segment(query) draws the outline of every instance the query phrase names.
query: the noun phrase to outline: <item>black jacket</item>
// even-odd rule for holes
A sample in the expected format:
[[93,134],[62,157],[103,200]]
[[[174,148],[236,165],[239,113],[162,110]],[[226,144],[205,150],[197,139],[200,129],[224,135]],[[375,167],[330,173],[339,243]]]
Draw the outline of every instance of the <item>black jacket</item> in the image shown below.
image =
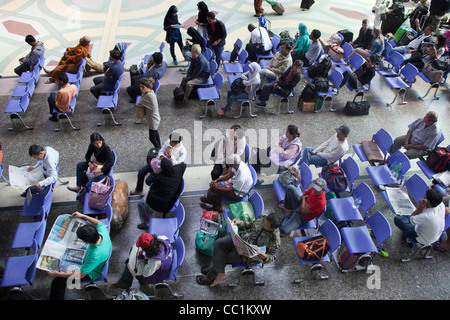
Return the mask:
[[375,75],[376,71],[375,66],[368,68],[366,63],[363,64],[363,65],[354,72],[358,78],[358,81],[363,85],[369,84]]
[[92,155],[94,155],[95,160],[98,162],[103,164],[103,166],[101,170],[104,175],[108,175],[114,163],[114,158],[111,150],[110,147],[103,142],[102,146],[99,150],[92,144],[90,144],[86,154],[85,156],[86,162],[90,162],[91,160]]
[[214,32],[212,30],[211,24],[208,24],[207,29],[209,37],[209,44],[212,46],[215,41],[219,39],[221,39],[221,41],[216,45],[219,46],[224,46],[226,43],[227,32],[225,26],[222,21],[218,20],[216,20]]
[[372,30],[371,28],[368,28],[365,32],[363,28],[361,28],[358,36],[353,43],[358,45],[358,47],[365,49],[370,47],[371,44],[373,39]]

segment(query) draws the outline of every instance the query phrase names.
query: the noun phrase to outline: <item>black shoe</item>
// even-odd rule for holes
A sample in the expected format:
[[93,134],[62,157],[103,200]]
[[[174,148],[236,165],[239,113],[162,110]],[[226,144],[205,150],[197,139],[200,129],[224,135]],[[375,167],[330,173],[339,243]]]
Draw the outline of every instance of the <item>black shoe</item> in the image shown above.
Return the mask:
[[204,276],[203,275],[199,275],[197,276],[196,277],[196,282],[200,285],[208,285],[212,284],[214,280],[209,281],[205,280]]
[[57,122],[59,121],[57,117],[55,116],[50,116],[49,119],[50,121]]

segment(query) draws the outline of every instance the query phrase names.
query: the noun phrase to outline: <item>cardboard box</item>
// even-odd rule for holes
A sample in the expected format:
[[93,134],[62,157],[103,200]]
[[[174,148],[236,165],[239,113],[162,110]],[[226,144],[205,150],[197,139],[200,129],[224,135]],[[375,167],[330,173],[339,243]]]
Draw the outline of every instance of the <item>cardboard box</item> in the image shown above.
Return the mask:
[[302,112],[314,112],[315,110],[316,105],[316,101],[311,102],[307,102],[301,101],[300,108]]

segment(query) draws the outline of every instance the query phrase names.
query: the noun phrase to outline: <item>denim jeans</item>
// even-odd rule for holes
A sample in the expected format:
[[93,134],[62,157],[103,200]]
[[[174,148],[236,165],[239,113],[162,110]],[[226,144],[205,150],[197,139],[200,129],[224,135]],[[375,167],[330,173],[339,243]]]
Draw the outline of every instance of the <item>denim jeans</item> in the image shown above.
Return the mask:
[[417,234],[415,231],[415,227],[409,221],[409,216],[395,216],[394,221],[395,225],[405,234],[405,236],[412,240],[412,241],[417,242]]
[[302,202],[302,197],[294,185],[290,185],[286,188],[286,192],[284,202],[285,207],[294,211],[291,215],[286,215],[281,222],[280,229],[280,233],[284,234],[288,234],[292,231],[295,230],[302,225],[307,222],[301,215],[301,211],[300,209]]
[[310,153],[316,149],[313,147],[308,147],[304,149],[303,155],[301,160],[300,163],[305,163],[308,165],[312,164],[315,165],[320,166],[324,166],[328,165],[328,161],[325,159],[317,155],[313,155]]
[[228,89],[227,103],[225,107],[224,109],[223,107],[223,112],[226,113],[230,110],[234,102],[239,99],[246,99],[248,98],[248,94],[245,91],[240,94],[236,95],[235,95],[231,93],[231,89]]

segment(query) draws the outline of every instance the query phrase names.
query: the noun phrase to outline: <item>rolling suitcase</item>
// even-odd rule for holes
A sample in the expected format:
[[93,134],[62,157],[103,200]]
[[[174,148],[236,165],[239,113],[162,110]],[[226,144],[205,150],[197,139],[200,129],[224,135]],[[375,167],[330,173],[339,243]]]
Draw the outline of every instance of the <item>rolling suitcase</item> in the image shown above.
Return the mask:
[[339,30],[338,33],[340,33],[344,38],[344,39],[341,44],[342,47],[343,43],[348,42],[348,43],[353,41],[353,32],[352,32],[347,29],[342,29],[344,30]]

